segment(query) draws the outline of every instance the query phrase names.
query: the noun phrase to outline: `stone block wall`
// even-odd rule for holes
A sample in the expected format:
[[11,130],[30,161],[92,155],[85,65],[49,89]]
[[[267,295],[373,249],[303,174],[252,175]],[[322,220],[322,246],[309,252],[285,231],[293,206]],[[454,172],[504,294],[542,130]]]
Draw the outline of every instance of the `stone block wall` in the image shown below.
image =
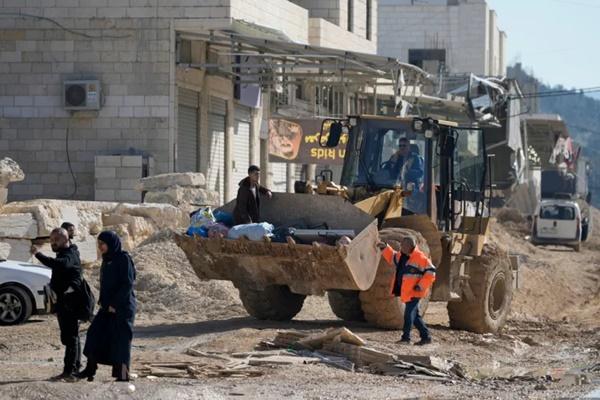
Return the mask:
[[[13,158],[25,170],[26,180],[11,187],[9,201],[43,197],[62,198],[93,199],[95,194],[95,156],[131,150],[152,155],[156,161],[156,172],[168,172],[173,170],[175,130],[174,89],[175,47],[174,18],[189,20],[200,26],[204,20],[226,25],[230,23],[230,0],[7,0],[0,3],[0,11],[12,14],[0,18],[0,154]],[[99,112],[68,112],[63,109],[63,81],[72,79],[98,79],[101,83],[103,105]]]
[[[10,156],[22,166],[27,178],[12,187],[8,197],[10,201],[41,197],[64,198],[73,193],[75,183],[77,187],[74,199],[94,199],[94,156],[132,149],[151,154],[156,158],[158,170],[170,171],[170,131],[174,122],[170,117],[170,96],[172,52],[169,19],[130,17],[125,15],[140,15],[123,8],[121,18],[104,17],[106,8],[90,6],[93,2],[56,0],[56,7],[41,7],[19,8],[15,0],[15,8],[9,8],[6,1],[0,10],[47,16],[81,34],[75,34],[59,28],[47,21],[30,18],[0,18],[0,110],[0,153]],[[97,112],[71,113],[63,109],[63,80],[100,79],[104,106]],[[108,2],[100,0],[92,4],[108,6]]]
[[107,155],[107,156],[95,156],[95,185],[94,200],[99,201],[112,201],[136,203],[141,202],[141,194],[135,188],[140,178],[144,177],[144,173],[152,175],[153,170],[153,162],[151,158],[146,171],[144,171],[144,158],[140,155]]

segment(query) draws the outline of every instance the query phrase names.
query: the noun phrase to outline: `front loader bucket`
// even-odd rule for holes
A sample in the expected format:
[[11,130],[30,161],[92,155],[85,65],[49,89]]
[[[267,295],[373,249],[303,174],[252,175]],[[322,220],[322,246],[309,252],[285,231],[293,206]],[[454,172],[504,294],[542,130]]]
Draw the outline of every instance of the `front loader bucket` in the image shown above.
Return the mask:
[[[352,229],[357,234],[350,244],[333,246],[317,243],[311,245],[291,243],[275,243],[268,241],[250,241],[246,239],[232,240],[227,239],[192,237],[180,233],[175,236],[176,243],[182,248],[199,278],[205,280],[227,280],[260,290],[270,285],[287,285],[292,292],[302,294],[320,294],[329,289],[367,290],[374,281],[380,256],[376,245],[378,238],[377,221],[340,197],[302,194],[274,194],[273,199],[263,202],[261,211],[263,219],[277,226],[288,226],[301,223],[305,226],[316,226],[326,223],[329,229]],[[229,204],[222,208],[229,211],[233,205]]]

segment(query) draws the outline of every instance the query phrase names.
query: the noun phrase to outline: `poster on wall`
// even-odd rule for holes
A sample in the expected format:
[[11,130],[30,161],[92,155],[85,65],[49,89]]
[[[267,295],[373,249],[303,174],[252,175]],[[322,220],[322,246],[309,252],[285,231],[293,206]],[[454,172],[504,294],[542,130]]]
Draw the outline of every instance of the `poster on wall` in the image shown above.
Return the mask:
[[339,145],[334,148],[330,148],[322,147],[319,142],[320,137],[324,144],[328,138],[329,122],[324,127],[323,137],[320,136],[321,126],[323,121],[319,119],[289,119],[275,118],[268,121],[269,160],[272,162],[281,162],[303,164],[338,165],[342,165],[345,154],[345,150],[348,139],[348,134],[344,133],[341,137]]

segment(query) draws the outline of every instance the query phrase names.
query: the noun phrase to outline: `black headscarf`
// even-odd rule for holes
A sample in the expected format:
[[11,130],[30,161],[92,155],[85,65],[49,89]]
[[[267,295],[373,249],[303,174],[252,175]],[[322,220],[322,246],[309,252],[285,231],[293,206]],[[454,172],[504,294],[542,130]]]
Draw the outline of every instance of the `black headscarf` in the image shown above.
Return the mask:
[[106,244],[108,248],[108,252],[105,254],[103,254],[103,258],[112,258],[117,255],[124,253],[121,246],[121,241],[119,237],[115,232],[111,231],[104,231],[99,234],[98,239]]

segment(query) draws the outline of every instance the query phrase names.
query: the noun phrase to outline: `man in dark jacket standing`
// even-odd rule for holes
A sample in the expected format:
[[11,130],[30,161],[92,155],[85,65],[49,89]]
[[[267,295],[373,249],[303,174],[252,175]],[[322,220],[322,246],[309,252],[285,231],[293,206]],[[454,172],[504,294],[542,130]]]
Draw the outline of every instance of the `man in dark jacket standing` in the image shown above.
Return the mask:
[[248,168],[248,176],[240,182],[236,201],[236,205],[233,213],[235,225],[261,222],[260,221],[260,196],[262,195],[266,196],[270,199],[272,195],[271,191],[259,184],[260,176],[260,170],[258,166],[253,165]]
[[79,371],[81,354],[79,335],[79,322],[75,309],[82,282],[80,256],[77,248],[71,245],[67,231],[62,228],[56,228],[51,232],[50,241],[52,249],[56,254],[56,259],[43,255],[36,246],[32,246],[31,253],[44,265],[52,269],[50,287],[56,296],[56,311],[59,325],[62,344],[66,346],[63,373],[55,377],[56,380],[75,381],[73,374]]

